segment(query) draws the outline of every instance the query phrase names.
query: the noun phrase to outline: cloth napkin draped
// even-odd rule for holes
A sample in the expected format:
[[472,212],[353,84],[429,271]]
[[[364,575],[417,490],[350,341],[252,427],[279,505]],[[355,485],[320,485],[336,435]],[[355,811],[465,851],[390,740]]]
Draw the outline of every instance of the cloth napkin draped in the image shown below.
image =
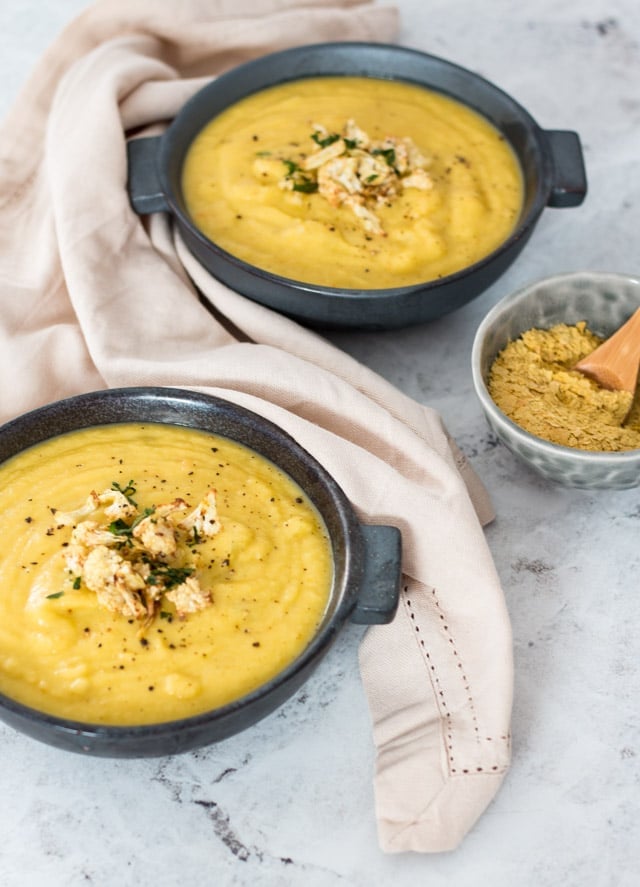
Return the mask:
[[157,133],[195,91],[215,75],[247,59],[288,46],[327,40],[393,41],[398,31],[397,11],[362,0],[100,0],[75,19],[50,46],[30,76],[0,129],[0,421],[53,400],[89,390],[132,385],[178,386],[202,390],[231,400],[276,422],[308,449],[339,482],[363,522],[396,524],[403,536],[403,586],[398,614],[391,625],[368,628],[359,652],[362,681],[370,705],[376,749],[375,798],[379,841],[384,851],[441,851],[455,848],[493,798],[509,765],[512,667],[510,626],[502,591],[481,527],[493,515],[483,487],[432,409],[418,404],[318,335],[224,287],[187,252],[165,214],[139,219],[128,204],[125,140],[129,133]]

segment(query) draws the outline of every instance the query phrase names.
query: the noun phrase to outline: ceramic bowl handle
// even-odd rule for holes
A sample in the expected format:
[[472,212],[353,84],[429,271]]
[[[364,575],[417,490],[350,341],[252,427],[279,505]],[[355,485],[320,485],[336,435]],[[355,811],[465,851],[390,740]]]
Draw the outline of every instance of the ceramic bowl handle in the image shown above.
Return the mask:
[[580,205],[584,200],[587,190],[586,172],[580,139],[576,132],[565,130],[546,130],[545,134],[549,147],[554,169],[553,185],[549,196],[548,205],[552,207],[574,207]]
[[396,527],[380,525],[363,525],[361,529],[363,534],[365,549],[365,563],[360,592],[357,603],[350,617],[352,622],[360,624],[382,624],[390,622],[394,616],[398,605],[401,576],[401,533]]
[[131,139],[127,143],[128,178],[127,187],[130,200],[134,211],[141,215],[157,212],[169,211],[170,207],[161,185],[158,170],[157,157],[160,145],[161,136]]

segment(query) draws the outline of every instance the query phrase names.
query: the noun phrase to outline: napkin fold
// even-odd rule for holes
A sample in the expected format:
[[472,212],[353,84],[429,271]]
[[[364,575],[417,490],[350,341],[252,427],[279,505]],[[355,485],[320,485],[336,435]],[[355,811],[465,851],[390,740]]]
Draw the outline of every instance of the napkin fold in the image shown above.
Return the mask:
[[360,649],[361,676],[370,707],[376,751],[375,796],[379,840],[383,850],[434,852],[455,848],[493,798],[509,764],[512,666],[510,627],[502,591],[481,527],[493,514],[483,487],[432,409],[417,403],[315,333],[231,291],[209,275],[189,253],[164,214],[139,219],[128,204],[125,140],[128,134],[157,132],[209,78],[247,59],[288,46],[327,40],[393,41],[399,26],[395,9],[360,0],[100,0],[73,21],[45,52],[0,128],[0,417],[2,421],[55,399],[95,389],[133,385],[165,385],[199,389],[232,400],[276,422],[308,449],[339,482],[363,522],[395,524],[403,534],[403,591],[394,623],[368,629]]

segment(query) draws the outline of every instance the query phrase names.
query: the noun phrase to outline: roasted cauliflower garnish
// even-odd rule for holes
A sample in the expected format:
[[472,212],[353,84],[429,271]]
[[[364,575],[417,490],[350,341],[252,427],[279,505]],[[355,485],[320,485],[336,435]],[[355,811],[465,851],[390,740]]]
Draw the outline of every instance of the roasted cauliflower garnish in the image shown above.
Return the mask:
[[55,517],[58,525],[74,525],[78,519],[93,513],[103,506],[106,517],[127,519],[137,513],[137,508],[120,490],[109,489],[100,494],[92,491],[83,506],[73,511],[64,512],[56,510]]
[[[179,619],[203,609],[212,603],[212,593],[201,586],[195,571],[193,548],[220,531],[215,490],[210,490],[186,517],[179,517],[191,507],[184,499],[176,498],[172,502],[140,510],[128,494],[136,491],[131,481],[123,491],[117,486],[100,494],[92,492],[82,507],[63,513],[52,509],[59,527],[73,525],[64,556],[66,566],[74,581],[74,587],[84,586],[95,594],[99,604],[111,611],[147,624],[159,610],[164,599],[174,605]],[[102,522],[92,517],[101,509],[104,517]]]
[[375,212],[375,207],[392,202],[404,189],[428,190],[434,185],[427,171],[429,162],[410,138],[387,137],[382,140],[374,140],[352,120],[348,120],[341,133],[331,133],[322,125],[314,124],[312,137],[318,149],[298,161],[282,158],[288,171],[279,184],[284,189],[320,194],[333,206],[348,206],[359,219],[368,233],[385,237],[385,232]]
[[99,504],[104,507],[106,516],[115,519],[119,518],[124,519],[134,516],[137,512],[137,507],[120,491],[111,489],[105,491],[98,496]]
[[137,539],[149,554],[165,559],[169,558],[175,555],[178,545],[176,525],[169,520],[169,516],[174,512],[189,507],[183,499],[177,499],[171,503],[159,506],[135,525],[132,530],[132,536]]
[[83,506],[71,511],[65,512],[57,510],[54,511],[56,522],[59,526],[66,526],[75,524],[80,519],[91,514],[97,510],[100,504],[98,494],[92,491],[85,502]]
[[218,519],[216,495],[216,491],[211,488],[192,513],[182,520],[178,526],[184,529],[189,530],[200,536],[211,537],[217,534],[221,530],[221,525]]
[[80,522],[73,528],[68,546],[65,553],[65,562],[68,570],[77,576],[81,574],[87,557],[91,550],[97,546],[115,546],[118,542],[118,538],[94,520],[86,520]]
[[109,545],[117,543],[117,537],[102,525],[96,521],[90,520],[79,522],[73,529],[71,535],[70,545],[75,545],[86,549],[90,549],[98,545]]
[[174,604],[179,617],[183,618],[188,614],[196,612],[203,609],[212,603],[212,597],[210,591],[201,588],[197,578],[189,576],[185,581],[166,593],[165,597]]
[[146,587],[145,581],[131,562],[124,559],[120,553],[100,544],[91,550],[84,563],[82,577],[87,588],[95,593],[100,604],[113,612],[120,613],[125,616],[140,619],[147,617],[149,613],[146,601],[142,594]]

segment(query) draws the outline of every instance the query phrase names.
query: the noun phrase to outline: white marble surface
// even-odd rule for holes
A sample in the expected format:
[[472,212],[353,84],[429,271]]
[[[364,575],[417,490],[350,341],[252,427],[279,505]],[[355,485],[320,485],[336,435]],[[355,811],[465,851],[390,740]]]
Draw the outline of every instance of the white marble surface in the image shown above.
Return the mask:
[[[373,815],[371,733],[356,660],[360,629],[348,628],[303,691],[259,726],[209,749],[173,758],[144,761],[86,759],[41,745],[0,724],[0,886],[8,887],[224,885],[398,887],[421,884],[431,887],[633,887],[640,879],[640,595],[638,591],[640,491],[587,493],[551,486],[529,473],[490,435],[472,391],[469,357],[474,330],[488,309],[505,293],[546,274],[585,268],[640,273],[640,6],[636,0],[536,0],[524,5],[505,0],[401,0],[404,43],[451,59],[485,75],[519,100],[546,129],[576,129],[582,137],[590,184],[588,199],[580,209],[546,210],[527,248],[509,272],[478,300],[440,321],[414,329],[382,333],[336,333],[330,338],[414,397],[437,408],[489,488],[499,515],[487,534],[504,586],[514,630],[516,675],[512,767],[497,798],[459,849],[449,854],[385,856],[378,848]],[[85,0],[0,0],[0,114],[5,112],[36,58],[67,20],[86,5]]]

